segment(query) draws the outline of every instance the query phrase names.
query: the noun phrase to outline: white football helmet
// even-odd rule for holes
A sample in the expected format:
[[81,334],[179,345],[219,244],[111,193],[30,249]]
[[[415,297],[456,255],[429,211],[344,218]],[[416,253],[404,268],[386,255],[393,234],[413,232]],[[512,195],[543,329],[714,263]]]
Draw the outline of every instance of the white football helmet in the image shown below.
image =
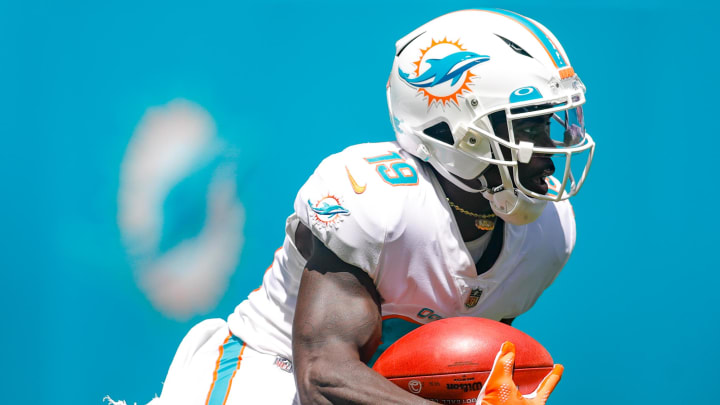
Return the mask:
[[[510,223],[521,224],[532,222],[540,215],[546,202],[566,199],[576,194],[585,180],[594,152],[594,141],[585,131],[582,107],[585,101],[585,87],[575,73],[563,48],[550,31],[536,21],[509,11],[498,9],[477,9],[459,11],[439,17],[423,25],[397,42],[395,58],[387,89],[389,111],[399,144],[411,154],[429,163],[443,176],[465,191],[482,193],[490,202],[496,214]],[[558,180],[548,176],[549,192],[544,194],[532,191],[522,184],[518,175],[518,164],[529,162],[533,154],[551,155],[558,170]],[[526,140],[518,140],[512,126],[521,120],[539,116],[549,117],[551,141],[538,146]],[[489,118],[490,114],[504,112],[508,129],[508,140],[497,136]],[[502,185],[487,185],[483,175],[490,165],[498,165],[502,181]],[[478,179],[485,187],[475,189],[457,178]],[[510,149],[512,159],[505,159],[500,146]],[[578,165],[578,154],[583,161]]]

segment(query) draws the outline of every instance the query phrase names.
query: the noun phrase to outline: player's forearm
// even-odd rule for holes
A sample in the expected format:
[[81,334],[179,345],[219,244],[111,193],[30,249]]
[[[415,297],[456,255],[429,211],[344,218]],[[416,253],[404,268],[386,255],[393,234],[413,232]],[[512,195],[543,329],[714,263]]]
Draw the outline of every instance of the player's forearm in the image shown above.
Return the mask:
[[318,360],[303,370],[298,370],[296,376],[301,403],[306,404],[382,404],[411,405],[434,404],[399,388],[358,360],[328,363],[327,361]]

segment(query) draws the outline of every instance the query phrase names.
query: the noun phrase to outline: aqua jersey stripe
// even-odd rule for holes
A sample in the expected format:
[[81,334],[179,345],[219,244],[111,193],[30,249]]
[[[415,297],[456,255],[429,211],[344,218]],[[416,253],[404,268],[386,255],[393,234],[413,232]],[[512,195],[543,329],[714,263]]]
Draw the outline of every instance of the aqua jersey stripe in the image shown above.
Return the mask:
[[240,361],[243,344],[242,340],[232,335],[227,343],[223,344],[223,354],[217,372],[217,378],[208,398],[207,405],[223,405],[229,390],[232,377],[237,368]]
[[524,26],[537,37],[547,50],[557,67],[560,68],[566,67],[567,63],[562,56],[559,50],[555,46],[548,36],[534,23],[522,15],[502,9],[489,8],[481,10],[497,13],[513,19]]

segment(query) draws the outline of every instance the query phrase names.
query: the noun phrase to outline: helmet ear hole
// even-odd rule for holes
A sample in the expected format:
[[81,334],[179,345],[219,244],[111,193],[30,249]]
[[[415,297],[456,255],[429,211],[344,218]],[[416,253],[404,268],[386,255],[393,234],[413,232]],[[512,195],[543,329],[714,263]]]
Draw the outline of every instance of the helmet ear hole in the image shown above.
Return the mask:
[[454,145],[454,139],[449,125],[443,121],[427,128],[423,131],[425,134],[442,142],[446,143],[450,145]]

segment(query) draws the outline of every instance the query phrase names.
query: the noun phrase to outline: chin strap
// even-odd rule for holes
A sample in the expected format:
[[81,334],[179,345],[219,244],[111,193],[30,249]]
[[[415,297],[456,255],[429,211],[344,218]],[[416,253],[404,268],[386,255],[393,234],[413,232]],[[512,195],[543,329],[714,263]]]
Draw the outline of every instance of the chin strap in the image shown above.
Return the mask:
[[505,189],[502,185],[492,190],[487,190],[483,192],[483,196],[488,200],[494,213],[503,220],[514,225],[524,225],[535,221],[542,213],[548,201],[536,199],[529,197],[515,189]]
[[[495,214],[506,222],[515,225],[524,225],[535,221],[543,211],[547,201],[529,197],[522,192],[515,188],[512,182],[508,166],[499,166],[500,175],[502,180],[502,185],[483,191],[483,195],[490,203],[492,209]],[[499,145],[495,142],[491,142],[491,147],[494,152],[495,156],[503,156]]]
[[506,222],[515,225],[524,225],[533,222],[540,216],[544,209],[547,201],[529,197],[514,187],[511,182],[508,167],[502,166],[500,168],[503,185],[490,189],[483,174],[477,177],[483,188],[476,189],[464,183],[457,177],[453,175],[444,167],[431,161],[433,168],[446,179],[462,190],[471,193],[482,193],[483,197],[489,201],[492,209],[495,214]]
[[459,178],[452,174],[440,164],[432,164],[433,168],[445,178],[451,182],[456,186],[464,191],[472,193],[483,193],[487,191],[487,184],[483,175],[478,178],[483,186],[484,187],[480,189],[476,189],[469,186],[460,180]]

